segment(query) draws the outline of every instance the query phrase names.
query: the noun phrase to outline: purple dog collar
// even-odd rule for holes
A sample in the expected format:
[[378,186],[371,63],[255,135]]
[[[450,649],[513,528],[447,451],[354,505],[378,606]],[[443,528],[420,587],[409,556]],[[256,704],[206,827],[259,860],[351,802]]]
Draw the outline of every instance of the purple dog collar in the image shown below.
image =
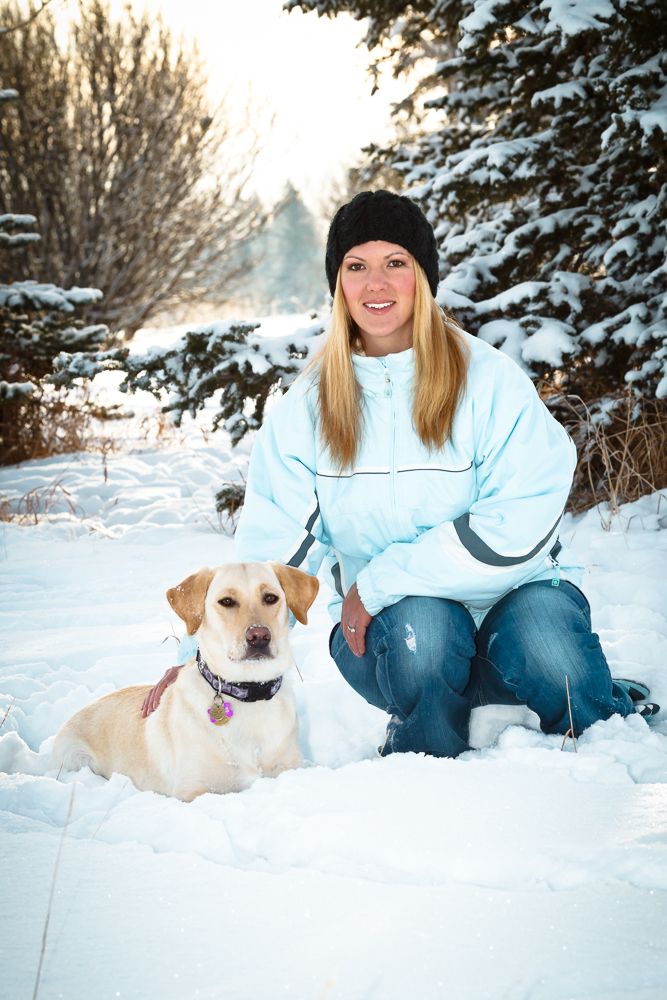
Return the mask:
[[196,660],[199,671],[202,676],[214,690],[219,695],[225,694],[247,703],[271,700],[277,693],[282,685],[283,677],[281,676],[271,680],[263,682],[232,683],[224,680],[212,672],[197,650]]

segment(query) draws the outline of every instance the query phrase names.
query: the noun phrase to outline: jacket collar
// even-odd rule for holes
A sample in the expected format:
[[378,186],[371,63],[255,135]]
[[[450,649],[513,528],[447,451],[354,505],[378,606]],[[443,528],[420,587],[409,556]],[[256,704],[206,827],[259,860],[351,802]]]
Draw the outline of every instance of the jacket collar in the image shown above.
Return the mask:
[[363,355],[351,354],[357,378],[363,387],[369,387],[382,384],[388,370],[391,377],[400,381],[411,379],[414,371],[414,350],[410,348],[401,352],[390,354],[382,358],[362,356]]

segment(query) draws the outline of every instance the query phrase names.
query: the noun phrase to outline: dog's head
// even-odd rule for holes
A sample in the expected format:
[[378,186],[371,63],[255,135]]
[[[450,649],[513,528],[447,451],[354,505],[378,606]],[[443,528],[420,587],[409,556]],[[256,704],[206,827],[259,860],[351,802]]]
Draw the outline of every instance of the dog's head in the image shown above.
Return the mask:
[[188,636],[197,633],[211,664],[229,660],[248,666],[259,660],[273,660],[285,651],[290,609],[300,623],[307,624],[307,612],[320,589],[317,579],[295,568],[278,563],[249,562],[224,565],[215,569],[204,568],[167,592],[167,598],[174,611],[186,623]]

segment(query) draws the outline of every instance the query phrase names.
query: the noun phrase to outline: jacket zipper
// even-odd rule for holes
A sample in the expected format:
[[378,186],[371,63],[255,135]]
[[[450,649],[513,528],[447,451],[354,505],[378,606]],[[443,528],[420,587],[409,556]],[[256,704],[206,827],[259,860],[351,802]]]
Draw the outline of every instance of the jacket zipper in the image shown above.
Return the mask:
[[552,568],[553,572],[551,581],[552,587],[558,587],[560,582],[561,568],[557,558],[553,558],[550,553],[545,560],[546,565]]
[[397,501],[397,484],[396,457],[396,400],[393,391],[391,376],[386,358],[379,358],[384,371],[384,396],[391,399],[391,463],[390,467],[391,489],[391,511],[395,529],[400,535],[400,531]]

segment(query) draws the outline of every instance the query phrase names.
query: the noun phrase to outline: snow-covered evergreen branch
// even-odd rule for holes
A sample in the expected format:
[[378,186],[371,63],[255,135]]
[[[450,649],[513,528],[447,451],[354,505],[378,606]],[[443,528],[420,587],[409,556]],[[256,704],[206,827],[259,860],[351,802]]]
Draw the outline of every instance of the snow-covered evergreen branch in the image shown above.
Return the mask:
[[213,429],[223,426],[230,434],[235,446],[249,430],[260,427],[269,393],[292,382],[312,354],[323,330],[321,322],[283,337],[267,337],[258,332],[259,323],[229,320],[199,325],[170,348],[153,347],[143,354],[130,353],[128,347],[98,352],[61,353],[54,361],[55,373],[44,380],[55,385],[69,387],[81,379],[90,379],[102,371],[120,371],[126,373],[120,388],[122,392],[148,391],[161,400],[166,392],[171,395],[161,410],[174,413],[174,423],[179,426],[185,412],[193,418],[220,389],[219,409],[213,420]]

